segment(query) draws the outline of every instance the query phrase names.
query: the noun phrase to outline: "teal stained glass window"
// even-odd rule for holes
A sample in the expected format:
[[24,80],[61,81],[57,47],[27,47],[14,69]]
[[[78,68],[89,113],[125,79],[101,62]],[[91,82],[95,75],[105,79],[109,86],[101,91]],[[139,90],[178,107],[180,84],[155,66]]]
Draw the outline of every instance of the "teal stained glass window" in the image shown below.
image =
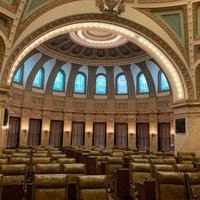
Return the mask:
[[106,94],[106,77],[103,75],[98,75],[96,78],[96,94]]
[[119,75],[117,78],[117,94],[127,94],[128,90],[127,82],[126,79],[125,75]]
[[138,81],[138,93],[148,93],[149,91],[148,85],[145,77],[144,74],[140,73],[142,74],[139,74]]
[[21,66],[17,71],[17,73],[15,75],[13,80],[15,81],[13,82],[20,83],[21,81],[22,73]]
[[64,76],[63,72],[59,71],[54,82],[53,89],[53,90],[62,91],[63,91],[64,87]]
[[159,75],[160,77],[159,78],[160,84],[159,82],[160,86],[160,90],[162,91],[166,91],[169,90],[169,85],[167,80],[166,77],[163,72],[160,72]]
[[34,87],[38,87],[41,88],[42,87],[43,75],[43,70],[44,69],[40,68],[36,75],[34,79],[33,84]]
[[79,73],[76,75],[76,78],[74,86],[74,92],[79,93],[84,93],[85,91],[85,76],[83,74]]

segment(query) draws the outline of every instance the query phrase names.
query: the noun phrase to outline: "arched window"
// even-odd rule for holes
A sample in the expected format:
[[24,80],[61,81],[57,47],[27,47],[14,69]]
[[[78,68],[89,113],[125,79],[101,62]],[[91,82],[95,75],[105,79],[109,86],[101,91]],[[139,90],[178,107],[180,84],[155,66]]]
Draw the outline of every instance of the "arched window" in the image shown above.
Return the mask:
[[126,78],[124,74],[121,74],[117,76],[117,80],[116,82],[117,86],[116,84],[117,91],[117,94],[127,94],[128,90],[128,88]]
[[85,93],[85,84],[86,78],[84,74],[82,73],[78,73],[76,76],[75,82],[74,85],[74,92],[77,93]]
[[138,93],[148,93],[149,91],[148,85],[145,77],[143,73],[139,73],[137,79]]
[[43,84],[44,71],[43,68],[40,68],[35,77],[32,85],[35,87],[42,88]]
[[99,74],[96,78],[96,94],[106,94],[106,79],[105,75],[100,74],[100,76]]
[[64,89],[64,72],[60,70],[57,75],[55,81],[54,80],[53,90],[59,91],[63,91]]
[[162,71],[159,71],[158,76],[158,81],[159,79],[158,86],[160,91],[168,91],[170,89],[169,84],[166,77]]
[[17,83],[21,83],[22,81],[22,68],[20,67],[17,71],[13,79],[13,81]]

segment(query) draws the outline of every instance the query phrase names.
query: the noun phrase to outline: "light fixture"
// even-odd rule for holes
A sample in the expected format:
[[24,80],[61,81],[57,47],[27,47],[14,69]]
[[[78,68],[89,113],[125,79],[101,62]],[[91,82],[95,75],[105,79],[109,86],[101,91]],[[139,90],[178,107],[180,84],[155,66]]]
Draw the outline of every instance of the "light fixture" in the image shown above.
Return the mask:
[[66,133],[65,134],[68,136],[70,135],[70,131],[68,130],[64,132]]
[[108,132],[109,138],[110,138],[112,134],[112,132],[110,131]]
[[133,138],[134,134],[132,131],[130,134],[131,138]]
[[50,130],[44,130],[45,135],[47,136],[49,131]]
[[102,12],[106,14],[113,15],[117,15],[123,13],[125,10],[125,4],[124,0],[96,0],[96,5],[99,9]]
[[156,134],[155,133],[151,133],[151,137],[153,140]]
[[6,126],[2,126],[3,131],[4,130],[8,130],[9,128],[9,126],[7,124]]
[[28,131],[28,129],[22,129],[22,132],[26,135]]
[[88,138],[89,137],[90,137],[91,132],[89,131],[87,131]]

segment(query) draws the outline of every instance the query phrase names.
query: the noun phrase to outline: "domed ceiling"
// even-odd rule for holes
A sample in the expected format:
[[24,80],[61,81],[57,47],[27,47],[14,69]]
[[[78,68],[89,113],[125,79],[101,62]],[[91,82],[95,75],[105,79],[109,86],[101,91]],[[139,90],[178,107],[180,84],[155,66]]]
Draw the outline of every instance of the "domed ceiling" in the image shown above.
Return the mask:
[[102,65],[106,66],[113,65],[123,65],[127,64],[140,62],[149,59],[150,57],[145,51],[136,45],[131,42],[126,38],[120,35],[115,34],[110,32],[96,29],[87,29],[85,30],[80,30],[68,33],[55,37],[40,45],[38,48],[41,52],[61,60],[78,64],[84,64],[97,66]]

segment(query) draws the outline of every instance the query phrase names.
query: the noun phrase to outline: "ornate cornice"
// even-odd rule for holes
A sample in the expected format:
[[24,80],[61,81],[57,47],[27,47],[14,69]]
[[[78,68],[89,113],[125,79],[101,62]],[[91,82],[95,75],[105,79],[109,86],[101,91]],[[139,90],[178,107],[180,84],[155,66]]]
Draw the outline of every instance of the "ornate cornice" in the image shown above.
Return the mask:
[[144,55],[140,56],[134,57],[134,59],[130,59],[120,60],[101,60],[86,59],[82,59],[77,56],[76,58],[69,55],[62,56],[64,55],[60,53],[50,49],[47,47],[43,45],[40,45],[40,46],[36,48],[41,52],[51,57],[55,58],[59,60],[76,64],[94,66],[108,66],[125,65],[129,64],[142,62],[151,59],[151,56],[147,54],[146,55],[145,57]]
[[[0,67],[2,66],[2,64],[5,52],[5,47],[3,39],[0,37],[0,51],[1,49],[0,54]],[[0,69],[1,72],[1,68]]]
[[31,23],[37,18],[46,12],[54,8],[64,4],[76,1],[80,1],[78,0],[56,0],[40,8],[31,15],[25,20],[19,24],[15,37],[15,41],[16,40],[22,31],[23,30]]
[[138,3],[142,4],[149,3],[160,3],[173,2],[177,2],[177,0],[138,0]]
[[4,34],[8,37],[10,33],[12,27],[13,21],[14,20],[5,15],[1,13],[0,14],[0,19],[1,19],[5,20],[6,24],[2,26],[0,26],[0,30],[4,32]]
[[3,7],[8,10],[14,13],[16,13],[16,12],[18,8],[18,6],[20,2],[20,0],[14,0],[13,4],[11,5],[8,4],[3,1],[0,1],[0,6]]
[[[144,9],[136,9],[141,12],[150,18],[166,31],[167,33],[172,39],[176,44],[180,51],[186,59],[188,63],[189,61],[188,43],[188,29],[187,12],[187,6],[185,5],[180,5],[182,6],[177,6],[166,8],[162,8]],[[178,10],[176,9],[183,10],[184,20],[185,38],[185,47],[183,47],[177,38],[174,34],[159,18],[152,14],[152,12],[167,11]]]
[[194,40],[200,40],[200,35],[198,35],[198,21],[197,10],[199,5],[200,7],[200,2],[197,2],[193,4],[193,28]]
[[153,42],[160,46],[170,57],[179,69],[184,78],[188,94],[188,98],[194,98],[194,90],[191,78],[189,72],[184,64],[171,47],[165,42],[156,34],[148,29],[147,29],[141,25],[125,19],[118,17],[109,16],[100,14],[90,14],[86,15],[79,15],[73,16],[66,18],[60,19],[51,23],[45,25],[39,29],[37,30],[28,37],[21,42],[16,49],[11,55],[8,60],[10,61],[5,65],[7,66],[4,72],[4,79],[5,83],[9,74],[11,69],[11,65],[14,61],[17,55],[19,55],[22,50],[30,43],[35,40],[39,36],[52,30],[63,25],[70,24],[74,24],[74,23],[83,21],[86,22],[96,22],[96,21],[100,22],[104,22],[118,25],[119,26],[124,27],[130,30],[133,30],[144,36],[148,38]]

